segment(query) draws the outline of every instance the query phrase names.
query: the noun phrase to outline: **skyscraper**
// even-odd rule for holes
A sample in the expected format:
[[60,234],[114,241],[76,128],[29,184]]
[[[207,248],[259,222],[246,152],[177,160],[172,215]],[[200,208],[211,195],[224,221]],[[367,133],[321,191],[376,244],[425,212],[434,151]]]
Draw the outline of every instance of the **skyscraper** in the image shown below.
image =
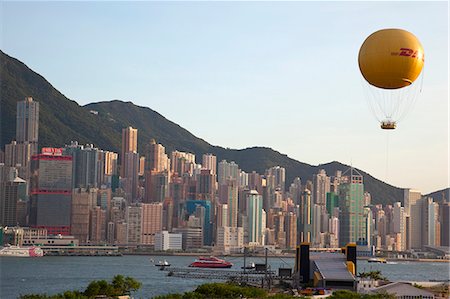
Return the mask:
[[285,190],[285,168],[279,166],[275,166],[266,170],[266,176],[269,177],[273,177],[273,180],[268,180],[267,184],[270,188],[274,190],[278,189],[284,192]]
[[406,224],[406,219],[404,209],[404,207],[402,207],[400,202],[396,202],[395,204],[394,202],[393,219],[393,232],[396,234],[400,234],[401,236],[400,241],[401,239],[400,250],[405,252],[406,248],[406,230],[405,232]]
[[74,189],[72,196],[71,227],[71,233],[75,238],[79,240],[80,244],[86,244],[89,239],[89,232],[90,224],[89,220],[90,216],[91,200],[89,192],[83,189]]
[[299,237],[300,238],[299,242],[312,242],[312,213],[313,215],[311,200],[311,193],[307,188],[302,194],[301,198],[299,216],[300,214]]
[[135,201],[137,199],[138,191],[138,185],[139,157],[138,153],[132,152],[128,152],[124,154],[124,164],[122,168],[123,172],[123,176],[122,180],[127,199],[131,202]]
[[30,225],[33,227],[46,228],[50,235],[54,234],[69,235],[71,222],[72,174],[72,156],[62,156],[62,149],[53,149],[53,154],[41,154],[32,156],[31,167],[31,192]]
[[163,213],[163,205],[160,201],[159,203],[142,204],[142,230],[141,243],[143,244],[154,245],[155,234],[162,231]]
[[163,145],[159,144],[153,139],[151,139],[150,143],[146,145],[145,154],[145,170],[150,171],[160,172],[165,170],[169,170],[169,163],[170,165],[169,159],[165,152],[165,148]]
[[142,235],[142,206],[138,204],[126,207],[126,212],[127,234],[127,244],[140,244]]
[[248,225],[247,226],[248,243],[251,243],[260,245],[264,245],[263,242],[263,201],[262,196],[258,194],[257,190],[252,190],[248,193],[246,202],[247,206],[246,208]]
[[228,217],[228,226],[231,227],[237,227],[238,225],[238,211],[239,213],[238,204],[238,189],[237,182],[234,180],[230,180],[226,186],[227,194]]
[[200,199],[209,200],[213,202],[215,201],[216,183],[216,175],[212,174],[212,170],[208,169],[201,169],[200,173],[197,177],[196,195],[196,199]]
[[449,202],[445,202],[441,204],[439,208],[440,212],[440,220],[441,224],[440,237],[440,245],[443,246],[450,246],[450,204]]
[[125,178],[125,167],[126,169],[125,163],[126,165],[125,158],[125,153],[137,153],[137,129],[135,129],[130,126],[129,127],[122,129],[122,135],[121,166],[121,176]]
[[17,143],[15,140],[10,143],[5,145],[5,165],[8,166],[16,167],[19,173],[19,177],[29,181],[30,175],[30,166],[31,156],[36,153],[33,153],[34,150],[32,144],[28,142],[22,143]]
[[326,195],[329,191],[330,193],[330,188],[331,184],[330,177],[327,176],[325,170],[321,169],[318,174],[316,174],[313,178],[313,198],[315,204],[325,205],[326,203]]
[[26,97],[24,101],[17,101],[16,127],[16,139],[18,143],[30,143],[32,146],[32,154],[37,154],[38,146],[38,140],[39,118],[39,102],[33,101],[33,97]]
[[203,154],[202,159],[202,168],[211,170],[211,174],[214,175],[218,174],[217,173],[217,158],[213,154],[207,153],[209,154]]
[[227,180],[232,179],[238,181],[239,177],[239,166],[233,161],[229,163],[225,160],[222,160],[218,165],[218,184],[221,185],[226,184]]
[[203,245],[211,245],[213,240],[213,230],[212,215],[213,211],[211,206],[211,202],[208,200],[187,200],[185,204],[187,215],[195,215],[195,217],[200,218],[201,226],[203,230]]
[[102,169],[99,169],[101,165],[99,162],[100,154],[99,156],[100,150],[96,148],[91,144],[87,144],[86,146],[80,145],[76,142],[71,142],[71,144],[64,147],[63,150],[64,155],[68,155],[72,156],[73,180],[73,184],[72,188],[83,188],[98,187],[98,183],[101,172],[102,174]]
[[363,245],[367,245],[367,237],[366,232],[367,232],[364,208],[364,192],[363,177],[353,168],[349,169],[350,173],[342,181],[339,188],[339,203],[341,211],[339,219],[340,219],[340,246],[344,246],[349,243],[357,243]]
[[420,222],[411,220],[414,219],[420,219],[421,217],[420,208],[416,209],[411,208],[420,200],[422,196],[420,191],[409,189],[404,189],[404,211],[406,219],[406,229],[405,227],[406,235],[406,249],[416,248],[420,248],[421,240],[421,226]]

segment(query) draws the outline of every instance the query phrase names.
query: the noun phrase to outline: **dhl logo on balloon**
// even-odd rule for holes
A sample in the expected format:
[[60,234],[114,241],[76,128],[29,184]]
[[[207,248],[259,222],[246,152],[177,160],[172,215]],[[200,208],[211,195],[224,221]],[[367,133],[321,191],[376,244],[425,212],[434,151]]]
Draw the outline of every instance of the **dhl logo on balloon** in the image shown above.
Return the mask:
[[423,62],[424,60],[424,53],[417,50],[416,51],[412,49],[406,48],[400,48],[400,51],[398,52],[392,52],[391,55],[396,56],[405,56],[413,58],[422,59]]

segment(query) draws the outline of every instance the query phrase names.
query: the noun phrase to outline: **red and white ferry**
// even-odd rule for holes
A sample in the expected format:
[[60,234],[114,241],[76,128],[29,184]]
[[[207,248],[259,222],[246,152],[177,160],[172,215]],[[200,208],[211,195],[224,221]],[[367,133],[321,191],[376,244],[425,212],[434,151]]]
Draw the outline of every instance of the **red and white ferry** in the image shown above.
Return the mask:
[[0,249],[0,256],[7,257],[42,257],[43,255],[43,250],[39,247],[33,246],[27,247],[11,246],[7,246]]
[[189,265],[189,267],[208,268],[230,268],[234,265],[233,264],[224,260],[212,256],[210,257],[200,257],[195,261]]

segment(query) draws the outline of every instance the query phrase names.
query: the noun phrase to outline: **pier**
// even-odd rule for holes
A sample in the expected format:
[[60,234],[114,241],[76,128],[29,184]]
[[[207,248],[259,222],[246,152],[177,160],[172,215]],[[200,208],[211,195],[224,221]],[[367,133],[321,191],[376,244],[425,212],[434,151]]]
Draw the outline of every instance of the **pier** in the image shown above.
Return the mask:
[[119,256],[123,255],[119,252],[118,246],[41,246],[45,256]]

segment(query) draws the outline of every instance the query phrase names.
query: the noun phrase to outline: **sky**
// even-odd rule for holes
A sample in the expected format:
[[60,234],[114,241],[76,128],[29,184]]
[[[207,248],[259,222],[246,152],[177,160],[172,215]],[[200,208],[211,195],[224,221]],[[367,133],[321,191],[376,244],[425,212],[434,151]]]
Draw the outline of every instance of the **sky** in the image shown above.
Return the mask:
[[[285,2],[40,2],[1,1],[0,6],[0,49],[18,59],[43,76],[64,95],[80,104],[118,99],[151,108],[211,144],[236,149],[258,146],[270,147],[299,161],[315,165],[336,161],[355,166],[381,180],[398,187],[418,189],[426,194],[449,186],[449,2],[349,2],[345,1],[319,2],[293,1]],[[358,52],[365,38],[372,33],[383,28],[400,28],[410,31],[419,38],[425,50],[425,65],[421,92],[411,110],[394,131],[381,130],[367,103],[367,84],[362,78],[358,65]]]

